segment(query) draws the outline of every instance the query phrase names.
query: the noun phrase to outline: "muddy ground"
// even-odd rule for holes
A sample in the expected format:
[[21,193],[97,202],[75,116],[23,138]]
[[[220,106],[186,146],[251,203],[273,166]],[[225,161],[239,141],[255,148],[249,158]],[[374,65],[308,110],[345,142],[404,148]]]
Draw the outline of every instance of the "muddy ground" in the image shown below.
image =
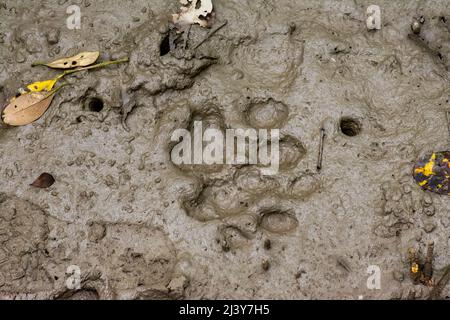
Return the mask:
[[[445,113],[449,107],[450,11],[447,0],[423,1],[387,1],[215,0],[215,26],[227,20],[228,24],[197,49],[192,49],[209,31],[194,25],[187,47],[167,52],[168,19],[180,6],[177,0],[27,1],[0,0],[0,101],[2,105],[21,87],[38,80],[50,79],[59,73],[42,67],[30,68],[31,62],[72,55],[81,51],[102,51],[101,60],[130,57],[130,63],[65,78],[72,85],[59,92],[45,116],[34,124],[17,128],[0,126],[0,299],[100,298],[105,299],[163,298],[176,299],[332,299],[426,299],[432,288],[412,282],[409,275],[408,248],[424,251],[428,242],[435,242],[434,280],[438,280],[450,261],[450,198],[422,191],[411,177],[414,160],[431,151],[449,150],[449,135]],[[281,172],[273,177],[261,176],[259,166],[175,166],[170,159],[172,131],[179,128],[191,128],[195,119],[217,128],[281,128]],[[366,9],[372,3],[382,8],[382,30],[368,32],[365,25]],[[82,15],[81,30],[69,30],[66,25],[68,5],[79,4]],[[29,186],[44,171],[53,174],[57,183],[44,191]],[[75,291],[66,288],[69,266],[81,268],[81,290]],[[367,268],[373,264],[381,269],[381,290],[369,290]],[[321,126],[326,132],[322,172],[317,172],[316,165]],[[426,18],[419,37],[412,34],[410,26],[414,18]],[[439,297],[450,298],[450,286],[446,287]]]

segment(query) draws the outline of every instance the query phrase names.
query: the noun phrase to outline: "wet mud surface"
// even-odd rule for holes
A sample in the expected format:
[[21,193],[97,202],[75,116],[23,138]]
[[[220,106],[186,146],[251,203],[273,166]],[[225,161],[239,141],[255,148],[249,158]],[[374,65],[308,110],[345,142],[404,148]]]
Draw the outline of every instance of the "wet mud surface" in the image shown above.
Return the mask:
[[[43,68],[30,68],[31,63],[88,51],[101,51],[103,60],[131,57],[129,63],[67,77],[68,86],[56,96],[49,111],[37,123],[17,128],[0,126],[0,298],[9,299],[242,299],[331,299],[387,299],[428,298],[431,288],[413,283],[409,276],[408,249],[412,247],[424,251],[431,240],[435,245],[435,274],[438,279],[450,261],[450,204],[447,196],[422,191],[411,175],[415,160],[434,151],[450,150],[446,114],[450,106],[450,13],[447,1],[376,1],[382,10],[382,30],[368,32],[365,25],[366,9],[373,1],[215,0],[215,25],[227,20],[228,24],[195,50],[209,30],[196,26],[192,27],[187,49],[168,49],[169,18],[181,5],[176,1],[0,1],[0,101],[2,105],[24,85],[53,77],[59,73]],[[280,128],[280,173],[263,177],[259,166],[176,166],[171,159],[171,133],[179,127],[193,131],[193,122],[201,120],[206,128]],[[82,30],[68,30],[66,8],[73,3],[81,6]],[[381,269],[381,290],[367,289],[367,268],[373,264]],[[70,265],[81,269],[81,290],[68,290],[66,285]],[[43,172],[51,173],[57,182],[43,191],[29,186]],[[316,170],[321,128],[326,130],[322,171]],[[419,34],[412,32],[411,23],[422,16],[426,19]],[[443,288],[441,298],[450,298],[450,287]]]

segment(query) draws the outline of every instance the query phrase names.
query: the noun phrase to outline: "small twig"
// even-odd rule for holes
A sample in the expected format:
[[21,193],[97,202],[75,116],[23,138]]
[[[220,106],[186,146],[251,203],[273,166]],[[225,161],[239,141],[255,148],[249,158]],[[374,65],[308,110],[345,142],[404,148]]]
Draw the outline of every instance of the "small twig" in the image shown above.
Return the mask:
[[31,65],[31,67],[42,66],[47,66],[48,62],[40,61],[36,61],[35,63],[34,61]]
[[423,272],[425,277],[425,281],[430,282],[432,278],[433,272],[433,264],[434,246],[434,242],[431,242],[428,244],[426,257],[425,261],[424,268]]
[[123,59],[112,61],[108,61],[104,62],[94,65],[86,67],[84,67],[72,70],[67,70],[55,78],[56,81],[58,81],[63,78],[67,75],[72,74],[83,71],[98,68],[104,67],[110,65],[117,64],[125,62],[127,62],[129,61],[128,57]]
[[218,31],[224,27],[228,22],[226,19],[225,21],[210,31],[207,36],[196,45],[193,48],[193,50],[195,50],[197,49],[211,37]]
[[325,136],[326,136],[324,128],[321,128],[320,133],[320,141],[318,158],[317,165],[317,170],[320,171],[322,170],[323,158],[324,144]]
[[441,298],[441,294],[443,290],[450,280],[450,266],[447,266],[445,269],[443,276],[441,278],[431,292],[429,298],[431,300],[439,299]]
[[56,94],[58,92],[64,87],[70,85],[66,83],[65,83],[61,85],[55,89],[49,92],[45,97],[45,99]]
[[450,136],[450,110],[448,110],[447,112],[446,110],[447,122],[447,123],[449,134]]
[[66,76],[67,75],[83,71],[88,70],[105,67],[111,65],[127,62],[129,62],[129,58],[123,58],[123,59],[112,61],[108,61],[93,65],[92,66],[84,67],[72,70],[66,70],[64,73],[57,77],[57,81],[58,80]]
[[186,50],[188,44],[190,33],[192,26],[193,25],[188,25],[188,26],[183,36],[183,49]]
[[407,299],[408,300],[415,300],[416,293],[415,292],[413,289],[411,289],[408,294]]

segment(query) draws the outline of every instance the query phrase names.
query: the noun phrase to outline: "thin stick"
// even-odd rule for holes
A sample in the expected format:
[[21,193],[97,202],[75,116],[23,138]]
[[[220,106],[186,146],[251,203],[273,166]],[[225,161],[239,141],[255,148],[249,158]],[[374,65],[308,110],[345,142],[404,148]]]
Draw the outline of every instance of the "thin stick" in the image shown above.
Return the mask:
[[64,87],[68,85],[69,84],[65,83],[63,84],[47,94],[48,95],[44,98],[47,98],[51,96],[56,94],[58,92]]
[[93,65],[92,66],[84,67],[72,70],[67,70],[62,74],[56,78],[58,80],[66,76],[67,75],[83,71],[88,70],[105,67],[111,65],[127,62],[129,62],[129,57],[118,60],[112,61],[108,61]]
[[424,271],[423,271],[427,281],[431,281],[433,273],[433,264],[434,246],[434,242],[430,242],[428,245],[425,263],[424,266]]
[[429,297],[430,301],[431,300],[441,299],[441,294],[443,290],[446,286],[450,280],[450,266],[446,266],[445,270],[443,275],[436,285],[431,291]]
[[317,170],[320,172],[322,169],[323,160],[324,142],[326,134],[325,133],[325,129],[323,128],[321,128],[320,133],[320,139],[319,152],[317,164]]
[[184,36],[183,45],[183,49],[186,50],[188,44],[190,33],[192,26],[193,25],[189,25],[186,30]]
[[35,61],[37,62],[33,62],[31,65],[31,67],[42,66],[48,66],[46,65],[50,63],[42,61],[41,61]]
[[446,113],[447,117],[447,124],[449,133],[450,135],[450,111],[449,109]]
[[193,48],[193,50],[195,50],[197,49],[204,43],[212,36],[218,31],[224,27],[229,22],[226,20],[221,24],[219,25],[208,33],[208,35],[196,45]]

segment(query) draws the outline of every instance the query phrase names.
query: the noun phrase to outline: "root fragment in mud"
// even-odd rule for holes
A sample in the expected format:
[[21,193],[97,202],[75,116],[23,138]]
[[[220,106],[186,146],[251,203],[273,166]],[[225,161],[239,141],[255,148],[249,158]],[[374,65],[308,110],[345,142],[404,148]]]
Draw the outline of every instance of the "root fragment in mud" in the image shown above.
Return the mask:
[[447,285],[450,281],[450,266],[447,266],[445,269],[443,276],[441,278],[431,292],[430,295],[429,299],[432,300],[441,299],[441,295],[443,290]]
[[448,110],[449,111],[446,111],[447,123],[448,131],[450,136],[450,110]]
[[410,277],[414,284],[422,284],[430,287],[434,286],[433,275],[434,246],[434,242],[430,242],[427,247],[427,252],[424,260],[419,257],[418,253],[415,249],[411,248],[408,252],[408,256],[410,267]]

